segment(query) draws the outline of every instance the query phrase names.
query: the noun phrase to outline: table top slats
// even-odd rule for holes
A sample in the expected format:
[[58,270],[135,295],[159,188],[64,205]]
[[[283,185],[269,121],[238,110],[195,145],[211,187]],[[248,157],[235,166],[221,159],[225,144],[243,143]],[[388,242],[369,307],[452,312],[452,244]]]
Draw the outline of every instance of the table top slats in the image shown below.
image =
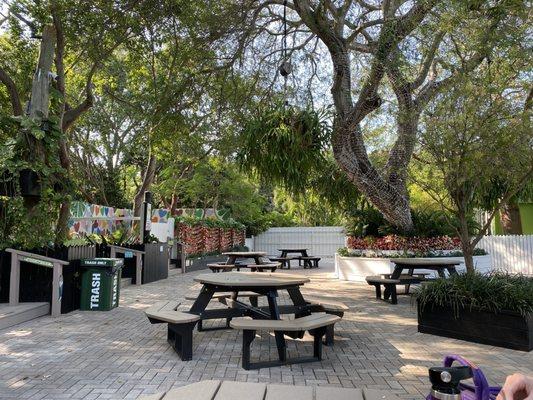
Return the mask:
[[302,275],[297,275],[272,273],[240,272],[224,272],[226,273],[214,274],[200,274],[194,278],[194,281],[204,284],[208,284],[227,287],[271,287],[275,288],[280,287],[284,287],[294,285],[302,285],[311,281],[309,278]]
[[400,400],[400,398],[393,394],[387,391],[372,389],[363,388],[363,395],[365,400]]
[[315,400],[364,400],[363,395],[363,391],[360,389],[344,388],[324,386],[317,386],[315,394]]
[[201,400],[213,400],[218,390],[221,385],[221,381],[217,380],[206,380],[170,390],[163,398],[162,400],[184,400],[188,399]]
[[441,266],[443,267],[459,265],[462,263],[456,259],[448,257],[422,258],[417,257],[412,258],[391,258],[390,261],[398,265],[413,266],[413,267],[420,266],[432,266],[436,267]]
[[138,400],[257,400],[402,400],[391,392],[372,389],[344,388],[328,386],[296,386],[276,384],[241,382],[211,380],[194,383],[170,390],[165,396],[163,393],[139,397]]
[[314,396],[314,392],[313,387],[307,386],[298,386],[280,385],[276,385],[272,384],[267,386],[267,390],[265,400],[313,400]]
[[214,399],[215,400],[263,400],[266,392],[266,383],[250,383],[244,382],[224,381],[221,385]]

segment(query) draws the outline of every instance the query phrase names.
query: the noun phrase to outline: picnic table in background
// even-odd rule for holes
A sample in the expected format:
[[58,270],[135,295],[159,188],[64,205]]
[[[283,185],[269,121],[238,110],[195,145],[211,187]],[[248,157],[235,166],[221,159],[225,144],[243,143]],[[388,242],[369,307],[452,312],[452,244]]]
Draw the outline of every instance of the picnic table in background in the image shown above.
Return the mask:
[[277,250],[281,252],[281,257],[283,258],[288,256],[288,254],[299,254],[304,257],[308,257],[307,248],[283,248]]
[[[302,265],[302,260],[304,268],[311,268],[313,267],[318,268],[318,262],[321,257],[309,256],[307,252],[308,248],[282,248],[277,250],[281,252],[281,255],[278,257],[271,257],[270,260],[281,262],[283,267],[284,265],[290,269],[290,261],[293,259],[297,259],[300,266]],[[299,256],[290,257],[290,254],[299,254]]]
[[445,271],[452,275],[457,273],[456,267],[462,263],[457,260],[443,257],[442,259],[436,258],[396,258],[389,260],[396,265],[395,266],[394,270],[390,277],[392,279],[399,279],[404,270],[408,270],[408,275],[413,275],[415,270],[430,270],[437,271],[439,276],[443,278],[446,276]]
[[[202,320],[208,319],[227,318],[249,314],[258,318],[280,319],[280,307],[277,302],[278,290],[286,290],[295,306],[282,306],[283,313],[300,312],[308,306],[300,291],[300,286],[311,281],[308,277],[297,275],[264,273],[260,274],[249,272],[229,272],[221,274],[200,274],[193,280],[204,285],[189,312],[200,316]],[[253,292],[267,297],[268,305],[268,311],[244,303],[238,300],[238,292]],[[215,293],[225,293],[232,292],[231,298],[233,309],[221,309],[205,310]]]
[[226,262],[227,265],[233,265],[236,263],[237,259],[254,259],[255,263],[259,265],[260,264],[262,264],[261,258],[266,256],[267,252],[226,252],[222,254],[228,257],[227,261]]
[[[424,271],[430,270],[437,271],[439,277],[446,278],[446,271],[451,275],[457,274],[456,266],[461,264],[459,260],[444,257],[442,258],[395,258],[390,260],[395,266],[392,274],[387,274],[375,276],[368,276],[365,278],[368,284],[374,286],[376,291],[376,298],[388,301],[390,298],[392,304],[397,304],[397,285],[405,285],[405,294],[409,293],[410,284],[417,284],[428,280]],[[382,299],[381,285],[385,288]],[[407,270],[407,274],[402,274],[403,270]]]

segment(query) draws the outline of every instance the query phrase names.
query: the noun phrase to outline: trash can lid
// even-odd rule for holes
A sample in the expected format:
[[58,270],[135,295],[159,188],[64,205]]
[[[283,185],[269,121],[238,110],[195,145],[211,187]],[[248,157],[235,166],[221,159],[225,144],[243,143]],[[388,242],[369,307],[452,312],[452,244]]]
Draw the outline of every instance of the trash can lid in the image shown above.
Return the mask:
[[86,266],[107,267],[119,267],[123,266],[124,260],[121,258],[91,258],[89,259],[81,259],[81,266]]

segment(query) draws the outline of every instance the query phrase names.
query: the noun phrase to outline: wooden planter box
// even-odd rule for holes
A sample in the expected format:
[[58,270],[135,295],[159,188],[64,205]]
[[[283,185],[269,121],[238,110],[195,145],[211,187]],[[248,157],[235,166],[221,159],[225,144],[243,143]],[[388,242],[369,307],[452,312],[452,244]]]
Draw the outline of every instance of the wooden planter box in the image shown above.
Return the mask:
[[189,272],[207,269],[207,264],[225,262],[227,258],[226,256],[218,255],[209,255],[211,256],[206,256],[191,258],[186,259],[186,267],[184,272]]
[[422,310],[418,304],[418,332],[425,333],[484,344],[524,351],[533,351],[533,314],[526,317],[514,312],[504,311],[497,314],[488,311],[464,309],[459,310],[459,317],[455,319],[452,307],[433,306],[428,304]]

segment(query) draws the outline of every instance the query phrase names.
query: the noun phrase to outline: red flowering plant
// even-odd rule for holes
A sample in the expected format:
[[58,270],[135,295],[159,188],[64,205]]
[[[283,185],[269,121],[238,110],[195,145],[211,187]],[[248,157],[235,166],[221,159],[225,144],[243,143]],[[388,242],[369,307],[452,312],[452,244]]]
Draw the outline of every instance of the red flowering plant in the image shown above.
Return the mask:
[[[347,237],[347,248],[339,250],[339,254],[347,256],[386,257],[428,257],[451,256],[462,256],[460,249],[460,242],[459,238],[447,236],[429,237],[407,237],[396,235],[388,235],[381,237],[374,237],[368,236],[363,238],[351,236]],[[476,255],[483,255],[487,253],[481,249],[477,249]]]

